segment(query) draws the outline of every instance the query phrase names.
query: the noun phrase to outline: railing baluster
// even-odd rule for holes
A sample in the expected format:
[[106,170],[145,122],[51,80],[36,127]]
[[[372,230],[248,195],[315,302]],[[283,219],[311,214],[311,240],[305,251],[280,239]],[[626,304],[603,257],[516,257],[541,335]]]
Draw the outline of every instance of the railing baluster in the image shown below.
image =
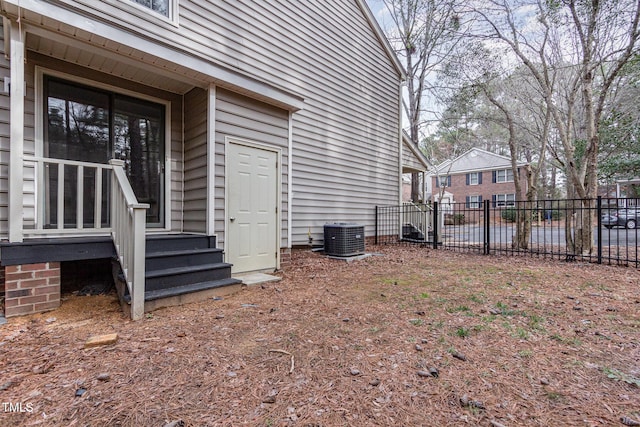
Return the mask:
[[37,193],[36,198],[37,201],[36,206],[36,228],[41,231],[44,227],[45,208],[49,205],[46,202],[45,179],[45,163],[41,160],[35,161],[35,169],[38,195]]
[[94,228],[100,228],[102,223],[102,180],[104,168],[98,167],[95,172],[95,188],[94,192],[95,196],[94,205]]
[[76,225],[78,229],[84,229],[84,166],[77,166],[77,192],[76,199],[77,197],[76,208]]
[[58,164],[57,178],[58,182],[57,191],[57,229],[60,230],[64,228],[64,172],[65,168],[64,164]]

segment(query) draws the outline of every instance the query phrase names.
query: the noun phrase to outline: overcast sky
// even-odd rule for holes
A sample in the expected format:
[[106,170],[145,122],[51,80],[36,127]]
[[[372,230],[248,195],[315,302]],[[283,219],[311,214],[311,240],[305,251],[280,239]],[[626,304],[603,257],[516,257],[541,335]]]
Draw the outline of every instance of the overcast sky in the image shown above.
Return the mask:
[[379,24],[383,30],[386,30],[385,25],[387,25],[389,21],[389,15],[387,9],[384,5],[382,0],[366,0],[366,2],[378,21]]

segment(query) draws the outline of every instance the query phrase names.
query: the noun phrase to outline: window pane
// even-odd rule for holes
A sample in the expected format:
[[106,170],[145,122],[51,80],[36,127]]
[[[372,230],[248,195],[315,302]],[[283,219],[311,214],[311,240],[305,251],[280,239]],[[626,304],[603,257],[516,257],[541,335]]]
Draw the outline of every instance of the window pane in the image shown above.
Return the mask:
[[[163,221],[164,163],[165,109],[163,105],[109,93],[53,79],[46,79],[45,111],[46,117],[44,153],[46,157],[105,164],[112,158],[124,159],[125,169],[135,194],[140,202],[149,203],[150,207],[147,211],[148,224],[158,225]],[[89,166],[82,169],[82,187],[84,206],[78,207],[78,166],[63,166],[64,179],[59,178],[57,165],[53,164],[45,169],[45,197],[48,202],[45,208],[45,227],[54,227],[61,223],[66,227],[74,227],[78,222],[77,213],[79,208],[83,214],[81,220],[87,228],[95,223],[97,206],[102,208],[101,216],[103,225],[108,221],[109,206],[108,175],[102,174],[102,201],[96,201],[96,171]],[[64,186],[64,200],[58,200],[58,186]],[[58,218],[57,208],[59,204],[64,206],[64,218]]]
[[[95,163],[107,163],[110,157],[109,128],[109,96],[102,92],[52,79],[47,79],[46,84],[46,119],[44,152],[46,157]],[[77,214],[78,170],[76,166],[60,166],[64,172],[64,181],[59,182],[58,172],[59,166],[51,164],[47,166],[45,172],[45,198],[48,202],[45,211],[45,227],[50,228],[62,223],[64,228],[75,227],[78,222]],[[81,221],[87,227],[92,225],[95,217],[95,171],[89,168],[84,168],[82,175],[84,206],[81,207],[83,214]],[[64,218],[58,218],[57,210],[58,203],[64,205]],[[64,186],[63,200],[58,200],[58,186]],[[103,200],[102,206],[106,206],[106,200]]]
[[114,122],[114,154],[116,158],[124,160],[126,172],[138,201],[145,203],[149,203],[150,207],[147,211],[147,222],[152,223],[160,223],[162,218],[161,208],[163,187],[164,137],[164,106],[132,98],[116,97],[115,101]]
[[134,2],[150,9],[167,17],[169,17],[169,0],[133,0]]
[[47,121],[45,155],[53,158],[102,163],[107,163],[109,159],[109,98],[107,94],[49,79],[48,84],[47,111]]

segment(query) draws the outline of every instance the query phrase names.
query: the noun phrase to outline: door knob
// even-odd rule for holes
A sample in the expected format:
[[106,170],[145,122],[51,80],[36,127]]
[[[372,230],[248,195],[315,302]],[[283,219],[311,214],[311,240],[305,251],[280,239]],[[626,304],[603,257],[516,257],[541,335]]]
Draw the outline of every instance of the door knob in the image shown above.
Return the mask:
[[231,217],[229,218],[231,222],[234,222],[236,218],[235,217]]

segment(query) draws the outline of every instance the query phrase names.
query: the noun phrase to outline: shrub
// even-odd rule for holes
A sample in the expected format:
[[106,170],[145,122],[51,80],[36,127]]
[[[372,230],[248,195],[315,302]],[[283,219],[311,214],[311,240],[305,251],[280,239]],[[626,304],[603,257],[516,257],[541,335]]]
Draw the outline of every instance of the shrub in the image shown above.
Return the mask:
[[463,214],[457,213],[459,214],[445,214],[445,216],[444,221],[445,225],[460,225],[465,224],[465,215]]
[[516,222],[517,212],[515,208],[508,208],[501,211],[501,218],[507,222]]

